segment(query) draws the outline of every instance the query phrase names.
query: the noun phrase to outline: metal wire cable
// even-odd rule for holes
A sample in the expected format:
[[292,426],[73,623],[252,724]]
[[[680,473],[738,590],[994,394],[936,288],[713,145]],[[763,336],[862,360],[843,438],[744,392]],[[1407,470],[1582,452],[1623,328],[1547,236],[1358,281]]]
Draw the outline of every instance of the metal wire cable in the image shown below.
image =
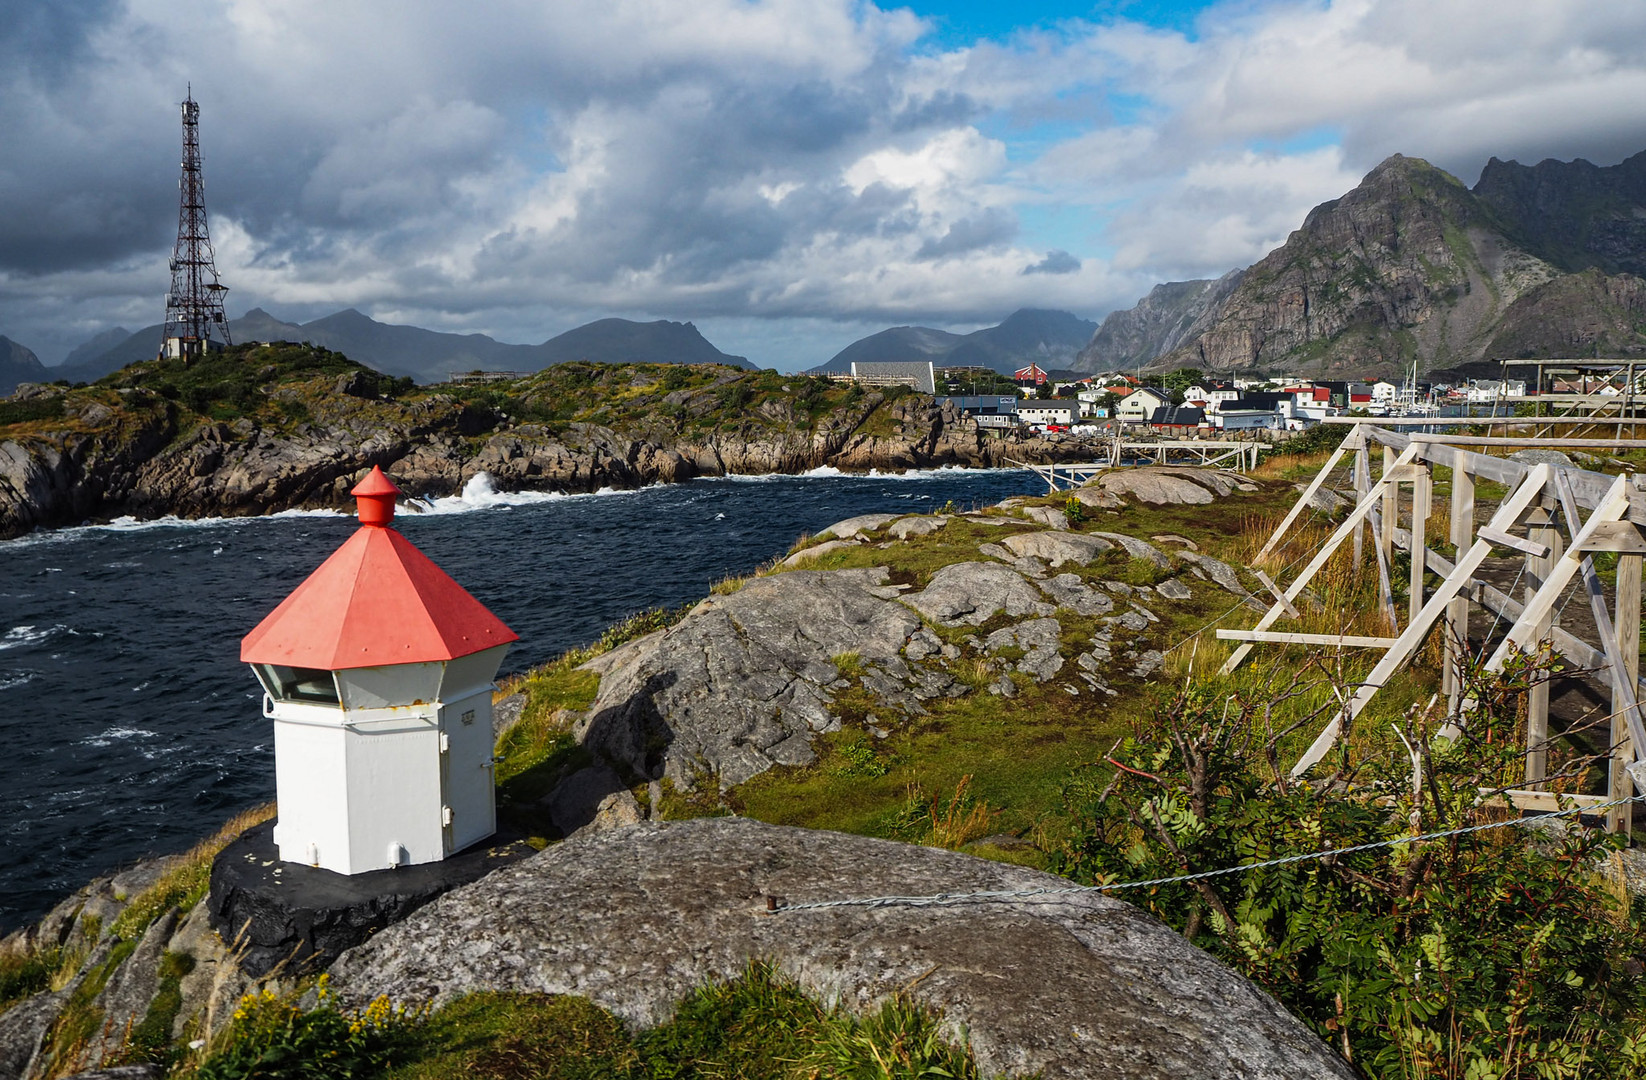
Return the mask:
[[781,902],[768,909],[772,913],[843,908],[928,907],[982,901],[1018,899],[1046,896],[1087,894],[1182,883],[1373,850],[1411,844],[1512,826],[1534,825],[1550,819],[1583,814],[1594,815],[1617,806],[1646,800],[1645,793],[1585,807],[1573,807],[1528,819],[1518,818],[1382,841],[1326,849],[1202,872],[1134,881],[1090,886],[1071,885],[1030,889],[945,893],[922,896],[885,896],[791,903]]

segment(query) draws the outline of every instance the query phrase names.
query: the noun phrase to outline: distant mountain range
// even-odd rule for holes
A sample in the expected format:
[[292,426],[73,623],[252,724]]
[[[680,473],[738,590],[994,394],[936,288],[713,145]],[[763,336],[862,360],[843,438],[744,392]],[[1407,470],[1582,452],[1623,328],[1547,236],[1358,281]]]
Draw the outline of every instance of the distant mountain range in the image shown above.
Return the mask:
[[962,335],[927,327],[909,326],[890,328],[851,343],[814,372],[849,373],[852,362],[887,362],[931,360],[937,366],[980,366],[1009,375],[1033,361],[1044,367],[1068,367],[1098,329],[1097,324],[1063,311],[1021,308],[998,325]]
[[[379,371],[424,382],[446,381],[452,374],[476,369],[530,371],[571,360],[602,362],[719,363],[754,370],[746,358],[723,353],[705,339],[693,324],[664,321],[641,323],[618,318],[605,319],[575,328],[536,346],[501,343],[483,334],[459,335],[378,322],[352,308],[303,324],[286,323],[258,307],[227,324],[234,342],[290,340],[322,345]],[[159,324],[134,332],[108,330],[70,353],[62,366],[48,369],[45,378],[90,382],[134,362],[152,359],[158,350],[162,328]]]
[[1347,195],[1315,207],[1287,241],[1256,264],[1215,281],[1179,282],[1158,286],[1134,308],[1109,315],[1073,366],[1085,371],[1190,366],[1216,371],[1271,370],[1313,374],[1394,374],[1416,361],[1426,371],[1506,358],[1646,355],[1646,230],[1646,152],[1611,167],[1548,160],[1531,167],[1492,158],[1473,189],[1423,160],[1396,155],[1384,161]]
[[52,377],[31,350],[0,334],[0,396],[6,396],[13,392],[19,383],[43,381]]

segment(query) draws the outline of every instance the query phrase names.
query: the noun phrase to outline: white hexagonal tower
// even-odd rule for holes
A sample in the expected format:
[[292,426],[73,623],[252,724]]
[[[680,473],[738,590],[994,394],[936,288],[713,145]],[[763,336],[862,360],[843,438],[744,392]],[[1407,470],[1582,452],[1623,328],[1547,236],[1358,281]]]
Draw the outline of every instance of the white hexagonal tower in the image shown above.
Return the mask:
[[281,859],[350,874],[441,860],[491,835],[495,829],[491,695],[497,670],[515,634],[391,526],[398,488],[376,467],[356,488],[361,527],[242,641],[241,659],[251,664],[264,690],[263,712],[274,721],[278,818],[273,834]]

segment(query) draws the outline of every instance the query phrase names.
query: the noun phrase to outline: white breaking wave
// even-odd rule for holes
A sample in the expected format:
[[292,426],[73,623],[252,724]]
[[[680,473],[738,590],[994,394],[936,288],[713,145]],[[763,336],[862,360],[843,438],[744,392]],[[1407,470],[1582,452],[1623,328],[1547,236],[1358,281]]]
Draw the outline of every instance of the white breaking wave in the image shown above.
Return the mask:
[[930,469],[912,469],[901,471],[884,471],[874,468],[866,472],[848,472],[833,466],[821,466],[801,473],[731,474],[720,477],[704,477],[695,482],[710,482],[717,481],[745,483],[803,479],[855,478],[900,481],[920,481],[949,478],[964,475],[1007,474],[1027,471],[1017,467],[978,468],[962,466],[946,466]]
[[[458,495],[436,498],[410,498],[398,504],[399,511],[412,515],[443,515],[615,495],[630,495],[676,485],[661,482],[634,489],[602,488],[595,492],[574,494],[538,491],[499,492],[491,475],[481,471],[471,478]],[[308,517],[329,518],[350,517],[354,514],[332,509],[290,509],[264,515],[186,519],[171,515],[147,520],[124,515],[107,523],[38,531],[0,543],[0,547],[69,542],[82,535],[103,532],[134,532],[161,529],[186,529],[236,527],[272,520]],[[1005,474],[1025,471],[1017,467],[979,468],[957,466],[899,471],[847,472],[832,466],[822,466],[800,473],[735,474],[695,478],[695,483],[757,483],[799,479],[864,478],[891,481],[923,481],[969,474]]]
[[470,479],[459,494],[440,498],[409,499],[399,505],[400,510],[416,515],[460,514],[490,509],[539,504],[574,499],[623,494],[634,494],[629,490],[622,490],[606,487],[592,493],[572,494],[538,491],[499,492],[490,474],[481,471]]
[[161,529],[185,529],[239,527],[274,520],[309,517],[330,518],[353,516],[334,509],[291,509],[264,515],[232,517],[183,518],[171,515],[153,519],[140,519],[130,516],[118,517],[105,524],[76,526],[52,530],[42,530],[9,540],[0,541],[0,547],[13,546],[18,547],[69,542],[86,535],[108,532],[138,532]]
[[37,674],[33,672],[19,672],[17,673],[0,673],[0,691],[6,690],[29,683]]

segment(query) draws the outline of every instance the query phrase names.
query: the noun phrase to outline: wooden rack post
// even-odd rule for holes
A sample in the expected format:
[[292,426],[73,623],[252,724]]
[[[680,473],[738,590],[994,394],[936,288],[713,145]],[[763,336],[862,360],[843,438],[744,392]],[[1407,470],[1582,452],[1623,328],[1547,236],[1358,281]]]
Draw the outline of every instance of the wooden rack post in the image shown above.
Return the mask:
[[1412,523],[1410,533],[1409,621],[1416,619],[1424,604],[1427,544],[1427,522],[1432,510],[1432,467],[1427,461],[1415,462],[1412,504]]
[[[1463,695],[1463,670],[1468,662],[1468,641],[1469,597],[1460,595],[1449,603],[1445,623],[1446,648],[1443,678],[1445,691],[1449,700],[1449,715],[1457,716]],[[1453,561],[1455,565],[1474,544],[1475,485],[1473,476],[1468,470],[1462,459],[1457,458],[1452,469],[1450,504],[1450,538],[1454,548]]]
[[[1553,493],[1547,493],[1528,521],[1528,537],[1533,543],[1545,545],[1546,549],[1543,555],[1527,555],[1525,561],[1527,582],[1524,600],[1529,604],[1548,579],[1562,554],[1562,536],[1553,523]],[[1546,674],[1534,680],[1527,693],[1527,746],[1525,776],[1528,789],[1538,789],[1547,775],[1547,755],[1550,682]],[[1532,629],[1528,640],[1519,644],[1529,652],[1550,638],[1558,614],[1553,606]]]
[[[1612,681],[1610,739],[1613,750],[1610,772],[1609,798],[1614,799],[1630,797],[1634,789],[1627,765],[1637,754],[1630,738],[1626,714],[1627,687],[1638,686],[1640,659],[1642,555],[1637,554],[1620,554],[1617,568],[1614,608],[1617,641],[1624,670],[1621,680],[1614,671]],[[1612,810],[1609,825],[1615,831],[1632,832],[1632,806],[1626,805]]]

